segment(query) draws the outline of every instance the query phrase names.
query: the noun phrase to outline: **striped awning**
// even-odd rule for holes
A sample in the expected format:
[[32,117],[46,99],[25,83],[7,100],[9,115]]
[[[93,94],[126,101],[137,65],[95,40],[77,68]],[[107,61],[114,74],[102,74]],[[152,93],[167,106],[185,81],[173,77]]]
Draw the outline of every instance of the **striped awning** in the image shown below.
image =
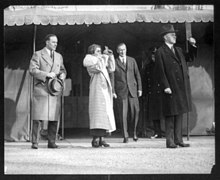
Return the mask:
[[4,10],[4,25],[11,26],[18,26],[34,24],[39,25],[80,25],[85,24],[89,25],[93,24],[124,23],[144,22],[148,23],[152,22],[159,23],[172,23],[195,22],[214,22],[214,12],[212,9],[198,10],[178,10],[156,9],[152,9],[152,6],[115,6],[111,5],[107,6],[99,6],[40,6],[26,7],[20,8],[13,6],[8,8]]

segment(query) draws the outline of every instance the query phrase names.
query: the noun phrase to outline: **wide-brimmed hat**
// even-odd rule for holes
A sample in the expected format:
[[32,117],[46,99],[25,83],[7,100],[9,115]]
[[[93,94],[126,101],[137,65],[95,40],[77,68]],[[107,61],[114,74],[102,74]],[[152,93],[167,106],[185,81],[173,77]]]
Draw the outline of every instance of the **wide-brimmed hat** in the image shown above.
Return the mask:
[[64,87],[63,81],[57,78],[52,78],[54,79],[49,79],[47,83],[47,87],[50,94],[54,96],[60,95],[63,91]]
[[162,31],[161,29],[160,35],[163,36],[168,33],[174,33],[178,32],[178,31],[174,29],[173,25],[169,24],[165,24],[167,25],[162,26]]

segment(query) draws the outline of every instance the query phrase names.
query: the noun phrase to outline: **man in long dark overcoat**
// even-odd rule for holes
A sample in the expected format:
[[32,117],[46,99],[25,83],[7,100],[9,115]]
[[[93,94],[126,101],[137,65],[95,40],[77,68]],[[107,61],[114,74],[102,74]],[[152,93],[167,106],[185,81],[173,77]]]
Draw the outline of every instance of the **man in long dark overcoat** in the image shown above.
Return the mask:
[[144,121],[148,120],[148,123],[152,122],[154,127],[154,135],[150,138],[162,138],[161,125],[160,120],[164,118],[163,116],[162,107],[162,100],[161,96],[162,96],[160,85],[160,81],[159,74],[155,68],[155,53],[157,49],[156,47],[151,47],[149,50],[148,55],[143,65],[142,74],[143,95],[145,101],[144,102],[144,107],[146,116],[146,120],[145,118]]
[[66,72],[65,68],[63,64],[63,60],[62,55],[55,51],[57,46],[58,41],[57,36],[53,34],[48,34],[45,39],[46,46],[41,50],[35,52],[30,62],[29,69],[30,73],[33,77],[34,84],[33,86],[32,113],[33,117],[32,136],[32,149],[38,149],[38,144],[40,133],[40,126],[42,121],[48,121],[48,148],[56,148],[58,147],[55,143],[56,138],[57,126],[61,111],[61,94],[50,94],[48,87],[48,83],[49,79],[54,78],[58,78],[63,82],[66,76]]
[[176,40],[176,32],[174,29],[173,25],[167,24],[162,27],[161,36],[163,37],[164,43],[156,52],[155,57],[155,72],[159,74],[161,91],[162,91],[162,110],[165,120],[166,148],[176,148],[177,146],[184,147],[189,147],[190,145],[183,142],[182,133],[182,126],[183,114],[188,112],[192,110],[191,93],[189,80],[188,69],[186,61],[192,61],[196,54],[195,38],[190,38],[189,42],[191,51],[187,54],[184,53],[181,48],[175,46]]

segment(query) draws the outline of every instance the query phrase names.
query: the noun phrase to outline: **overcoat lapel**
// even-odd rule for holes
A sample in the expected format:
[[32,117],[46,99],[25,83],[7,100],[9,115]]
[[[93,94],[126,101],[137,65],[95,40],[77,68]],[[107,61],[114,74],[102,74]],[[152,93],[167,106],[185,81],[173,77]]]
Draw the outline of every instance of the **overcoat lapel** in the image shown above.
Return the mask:
[[42,51],[42,59],[48,63],[48,66],[49,64],[52,68],[53,64],[52,60],[48,53],[46,49],[44,48]]
[[[129,67],[133,66],[132,65],[131,62],[128,57],[126,57],[127,61],[126,62],[127,70],[129,69],[133,69]],[[129,72],[128,70],[127,72]]]
[[51,72],[54,72],[56,70],[58,63],[59,65],[59,60],[58,55],[55,51],[54,54],[54,62],[53,63]]
[[184,63],[183,58],[181,54],[182,54],[178,49],[177,47],[176,49],[176,55],[178,58],[178,59],[181,63],[182,65]]
[[[163,47],[165,52],[166,53],[168,54],[173,58],[179,63],[180,61],[178,58],[166,44],[165,43]],[[176,48],[174,46],[175,52],[177,52]]]

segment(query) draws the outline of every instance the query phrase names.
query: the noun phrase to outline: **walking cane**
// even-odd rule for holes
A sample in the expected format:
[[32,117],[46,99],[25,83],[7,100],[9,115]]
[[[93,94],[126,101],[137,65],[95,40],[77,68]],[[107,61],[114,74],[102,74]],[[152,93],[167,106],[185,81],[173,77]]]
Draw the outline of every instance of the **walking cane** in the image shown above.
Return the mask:
[[62,130],[61,135],[62,133],[61,137],[62,135],[62,139],[64,139],[64,97],[62,93],[61,98],[61,118],[62,126]]

